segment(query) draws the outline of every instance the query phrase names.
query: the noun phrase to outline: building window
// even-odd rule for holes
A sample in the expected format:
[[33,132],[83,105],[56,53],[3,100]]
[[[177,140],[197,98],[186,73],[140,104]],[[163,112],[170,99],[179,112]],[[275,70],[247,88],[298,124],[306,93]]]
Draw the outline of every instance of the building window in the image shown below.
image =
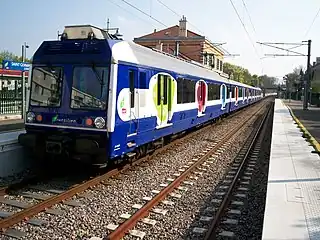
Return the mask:
[[211,67],[213,62],[212,61],[212,54],[210,54],[209,57],[209,66]]
[[204,54],[203,57],[203,64],[206,65],[207,65],[208,61],[208,57],[207,59],[208,55],[206,54]]
[[213,66],[211,67],[215,68],[216,64],[215,63],[215,55],[213,53],[212,58],[212,62]]

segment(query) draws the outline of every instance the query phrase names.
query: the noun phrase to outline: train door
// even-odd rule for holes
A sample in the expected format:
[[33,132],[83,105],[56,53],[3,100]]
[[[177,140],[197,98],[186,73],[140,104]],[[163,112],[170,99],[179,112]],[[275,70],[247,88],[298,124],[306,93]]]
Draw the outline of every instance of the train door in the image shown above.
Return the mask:
[[246,89],[244,88],[242,88],[242,93],[243,101],[242,99],[243,104],[245,104],[246,94]]
[[235,104],[237,107],[238,103],[239,91],[238,87],[235,87],[235,91],[234,89],[235,93]]
[[205,111],[206,97],[206,85],[204,81],[199,81],[197,91],[198,108],[198,113],[201,114]]
[[233,90],[234,92],[234,87],[230,85],[227,87],[227,96],[229,100],[228,102],[229,102],[228,108],[228,112],[231,112],[232,100],[232,95],[234,94]]
[[172,88],[171,79],[169,76],[165,75],[159,74],[157,78],[157,86],[156,90],[157,98],[156,96],[157,101],[157,105],[156,103],[157,109],[158,119],[158,124],[159,126],[163,126],[167,124],[168,122],[169,117],[169,113],[171,110],[172,103],[171,100],[171,94]]
[[221,99],[221,110],[224,110],[226,105],[227,95],[227,88],[225,84],[222,84],[220,88],[220,91],[221,95],[220,93]]
[[130,69],[129,72],[129,77],[128,75],[129,82],[130,108],[130,112],[129,117],[130,115],[128,135],[136,134],[136,133],[138,129],[138,119],[136,110],[138,109],[136,89],[135,86],[137,86],[137,82],[138,76],[137,78],[138,73],[136,70]]

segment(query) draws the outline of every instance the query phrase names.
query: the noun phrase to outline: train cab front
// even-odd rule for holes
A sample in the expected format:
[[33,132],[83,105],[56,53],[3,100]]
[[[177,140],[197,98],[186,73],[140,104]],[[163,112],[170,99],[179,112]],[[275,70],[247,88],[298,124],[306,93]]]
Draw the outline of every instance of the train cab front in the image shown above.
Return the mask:
[[107,164],[108,154],[108,136],[107,125],[108,97],[111,53],[106,41],[93,39],[75,40],[70,39],[65,41],[52,41],[43,43],[34,55],[31,69],[29,102],[25,121],[26,133],[19,136],[19,141],[23,146],[30,147],[39,158],[44,159],[48,156],[64,156],[102,167]]

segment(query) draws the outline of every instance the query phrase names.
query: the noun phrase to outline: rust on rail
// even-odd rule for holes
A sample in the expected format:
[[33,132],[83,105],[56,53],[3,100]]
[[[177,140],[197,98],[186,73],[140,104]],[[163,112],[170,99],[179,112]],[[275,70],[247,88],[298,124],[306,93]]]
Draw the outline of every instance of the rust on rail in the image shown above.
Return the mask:
[[90,187],[95,185],[115,174],[119,171],[116,169],[98,177],[92,179],[84,183],[74,187],[64,192],[46,200],[38,204],[36,204],[29,208],[23,210],[15,214],[0,221],[0,229],[4,230],[9,227],[26,219],[58,203],[73,196],[78,193],[83,191],[89,188]]
[[[219,148],[229,139],[236,133],[245,126],[248,121],[253,117],[251,116],[246,118],[243,122],[231,131],[216,145],[204,155],[195,163],[191,166],[171,183],[166,187],[151,200],[148,202],[141,208],[131,216],[128,220],[123,223],[114,231],[107,236],[107,240],[118,240],[125,236],[128,232],[130,230],[136,225],[139,220],[148,215],[150,210],[159,203],[183,181],[190,173],[192,171],[201,164]],[[259,112],[265,106],[262,106],[253,116]]]
[[252,138],[251,140],[249,135],[248,140],[249,142],[245,143],[245,144],[244,148],[246,145],[249,145],[242,162],[237,171],[235,176],[232,181],[222,202],[214,218],[211,223],[210,227],[204,239],[207,240],[212,240],[216,239],[215,232],[221,219],[223,216],[224,212],[228,205],[231,200],[232,192],[233,192],[238,181],[241,173],[244,168],[245,164],[247,161],[251,151],[260,134],[263,135],[263,127],[269,114],[271,110],[272,105],[271,103],[269,107],[258,126],[252,133]]

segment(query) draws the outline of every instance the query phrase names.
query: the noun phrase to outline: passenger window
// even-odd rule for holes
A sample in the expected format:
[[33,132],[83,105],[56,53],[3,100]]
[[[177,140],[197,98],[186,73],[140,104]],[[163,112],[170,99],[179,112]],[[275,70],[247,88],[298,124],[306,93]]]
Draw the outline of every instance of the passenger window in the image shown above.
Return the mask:
[[177,102],[178,104],[183,103],[183,79],[181,78],[177,78]]

